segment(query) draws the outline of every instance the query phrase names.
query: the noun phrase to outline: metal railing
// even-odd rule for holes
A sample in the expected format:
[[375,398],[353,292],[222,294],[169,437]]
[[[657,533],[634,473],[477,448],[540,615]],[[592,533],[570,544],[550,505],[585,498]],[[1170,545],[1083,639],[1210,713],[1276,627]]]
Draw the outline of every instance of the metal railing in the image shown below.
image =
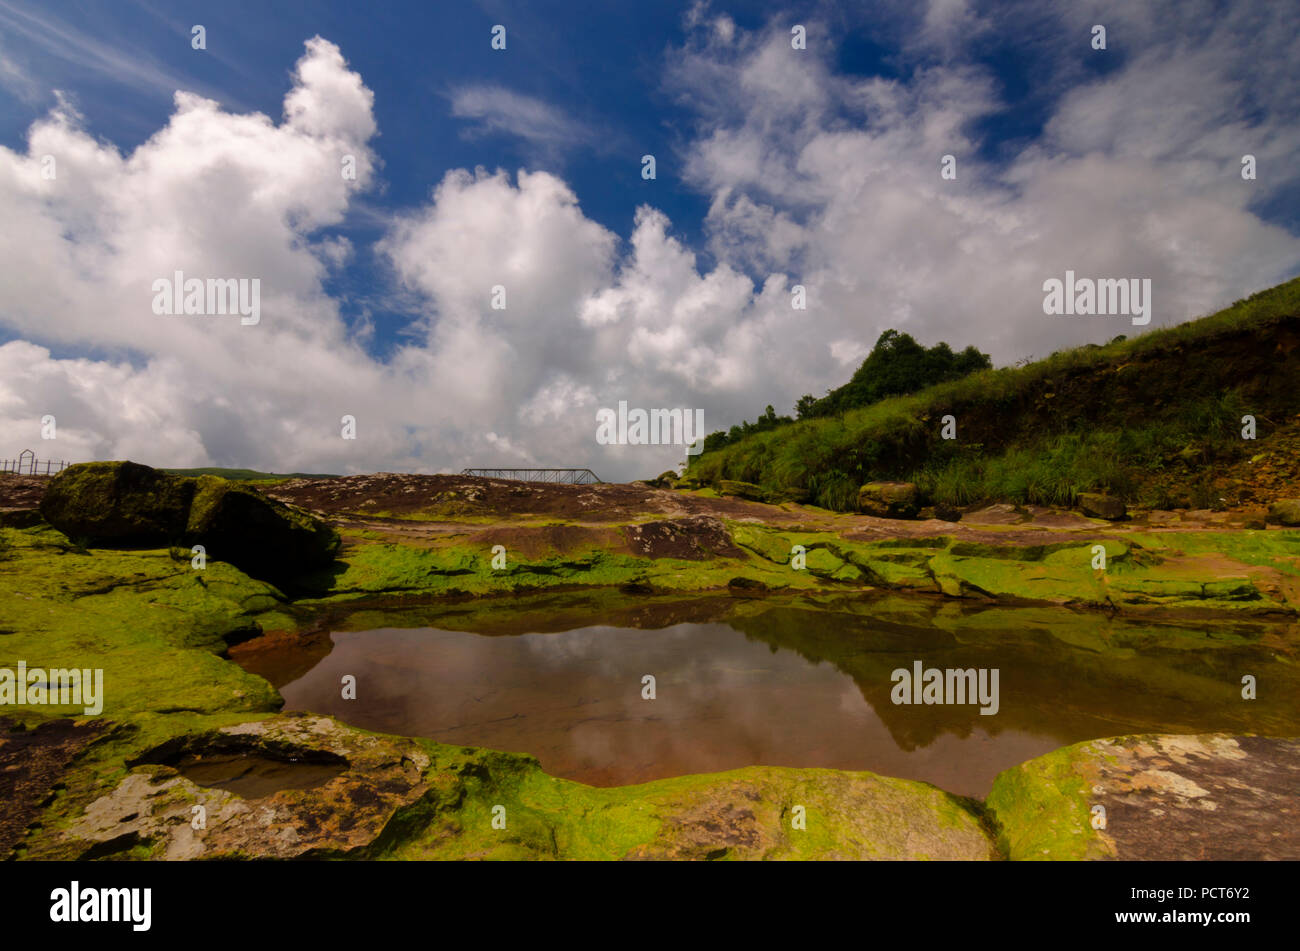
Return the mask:
[[572,484],[577,485],[600,484],[603,482],[588,468],[467,468],[462,471],[461,475],[553,484]]
[[56,463],[52,460],[38,460],[32,450],[25,450],[15,459],[0,460],[0,473],[10,473],[22,475],[53,475],[68,467],[71,463],[61,460]]

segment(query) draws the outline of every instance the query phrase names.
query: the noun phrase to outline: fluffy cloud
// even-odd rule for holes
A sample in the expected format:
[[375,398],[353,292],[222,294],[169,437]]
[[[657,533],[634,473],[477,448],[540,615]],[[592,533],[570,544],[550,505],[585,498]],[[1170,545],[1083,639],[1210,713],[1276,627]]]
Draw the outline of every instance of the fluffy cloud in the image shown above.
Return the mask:
[[[128,156],[86,134],[75,111],[64,104],[30,130],[27,155],[0,149],[0,199],[14,224],[0,232],[6,328],[31,342],[114,355],[105,363],[50,358],[45,351],[8,349],[8,360],[47,361],[49,378],[83,381],[102,390],[86,401],[102,410],[60,417],[60,433],[94,432],[93,453],[178,465],[259,458],[278,463],[316,460],[345,464],[335,422],[341,412],[361,413],[372,387],[391,374],[348,341],[336,304],[321,289],[328,265],[346,248],[333,241],[311,248],[305,237],[342,219],[352,192],[365,183],[375,162],[366,141],[374,132],[369,95],[333,45],[318,39],[309,42],[279,125],[262,115],[229,115],[209,100],[178,92],[170,123]],[[223,318],[160,317],[152,312],[153,281],[178,271],[198,278],[259,278],[263,320],[254,328]],[[0,384],[5,409],[0,431],[26,445],[34,419],[50,411],[52,396],[24,390],[8,372]],[[354,158],[359,178],[351,182],[340,173],[343,157]],[[42,157],[53,156],[56,174],[52,180],[42,175]]]
[[[1090,54],[1089,24],[1109,22],[1111,43],[1131,50],[1119,68],[1099,78],[1080,77],[1076,65],[1062,66],[1076,81],[1060,98],[1040,137],[1006,162],[985,159],[974,131],[1006,110],[990,71],[952,46],[954,37],[1013,29],[1015,17],[980,19],[963,3],[933,2],[914,25],[904,79],[846,77],[830,72],[828,56],[793,51],[781,29],[725,41],[703,29],[675,62],[678,89],[687,90],[703,79],[736,93],[721,103],[705,98],[700,134],[686,152],[688,175],[714,198],[707,223],[716,257],[744,268],[786,271],[809,286],[810,311],[799,332],[813,336],[821,353],[803,353],[768,393],[788,399],[824,378],[838,383],[849,341],[872,341],[887,326],[907,330],[927,342],[978,343],[1001,363],[1135,330],[1124,320],[1055,320],[1042,315],[1042,282],[1071,268],[1081,275],[1152,278],[1156,326],[1184,321],[1297,272],[1300,241],[1255,214],[1266,198],[1295,180],[1281,156],[1295,151],[1294,78],[1265,93],[1254,91],[1248,67],[1263,50],[1294,57],[1294,36],[1277,23],[1256,37],[1242,20],[1265,29],[1262,12],[1233,18],[1170,16],[1159,29],[1133,15],[1123,20],[1069,7],[1051,21],[1052,57],[1066,64]],[[1237,172],[1246,151],[1271,164],[1272,182],[1243,182]],[[950,154],[958,161],[956,181],[940,179],[940,157]],[[1241,101],[1267,97],[1267,109],[1242,110]],[[780,352],[800,354],[799,342],[787,335]],[[1193,33],[1171,27],[1186,20]]]

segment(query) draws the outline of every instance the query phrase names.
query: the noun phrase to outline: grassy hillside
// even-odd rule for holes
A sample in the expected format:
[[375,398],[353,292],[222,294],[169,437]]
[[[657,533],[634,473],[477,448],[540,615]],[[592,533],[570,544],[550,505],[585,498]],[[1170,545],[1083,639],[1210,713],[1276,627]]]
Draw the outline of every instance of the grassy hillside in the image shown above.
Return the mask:
[[290,473],[286,474],[270,473],[247,469],[211,467],[187,468],[167,469],[161,470],[170,474],[194,477],[205,475],[212,475],[236,481],[276,481],[294,478],[335,478],[335,474]]
[[[1090,345],[1060,352],[1024,367],[986,370],[909,395],[887,399],[833,418],[804,420],[750,437],[693,459],[686,476],[711,485],[728,478],[809,497],[816,504],[839,510],[853,509],[860,484],[874,480],[915,480],[929,501],[958,505],[997,500],[1056,505],[1072,505],[1082,491],[1106,491],[1131,502],[1154,507],[1211,507],[1225,496],[1225,473],[1252,460],[1300,434],[1300,278],[1247,298],[1212,316],[1103,346]],[[1243,440],[1241,419],[1247,413],[1257,418],[1257,440]],[[942,417],[951,414],[957,420],[957,439],[941,439]]]

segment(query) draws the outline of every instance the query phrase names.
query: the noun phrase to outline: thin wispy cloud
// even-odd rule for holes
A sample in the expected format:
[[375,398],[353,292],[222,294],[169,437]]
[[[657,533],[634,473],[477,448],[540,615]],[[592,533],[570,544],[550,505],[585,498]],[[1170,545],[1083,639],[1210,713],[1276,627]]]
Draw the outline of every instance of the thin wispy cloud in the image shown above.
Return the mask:
[[590,144],[596,138],[592,129],[542,100],[493,85],[472,85],[455,88],[450,93],[452,115],[474,123],[468,130],[471,135],[501,134],[516,137],[538,146],[561,151]]
[[[103,40],[80,28],[71,19],[56,16],[42,8],[32,8],[6,0],[0,0],[0,36],[6,37],[10,44],[19,43],[24,50],[38,55],[26,63],[25,79],[30,83],[40,83],[51,61],[56,61],[64,67],[92,71],[115,83],[126,85],[143,92],[170,96],[179,90],[195,92],[233,106],[240,106],[223,92],[170,69],[138,46],[125,47]],[[12,45],[6,55],[12,59],[14,55]]]
[[38,103],[41,98],[41,86],[17,62],[0,50],[0,86],[6,89],[23,102],[30,104]]

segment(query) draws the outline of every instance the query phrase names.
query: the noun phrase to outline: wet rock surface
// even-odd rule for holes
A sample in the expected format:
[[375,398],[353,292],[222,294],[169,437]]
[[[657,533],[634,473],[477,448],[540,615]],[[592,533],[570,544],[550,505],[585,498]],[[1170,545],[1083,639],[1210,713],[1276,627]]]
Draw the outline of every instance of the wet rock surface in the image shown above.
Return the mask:
[[[49,816],[52,833],[27,837],[24,859],[470,858],[621,859],[987,859],[999,857],[975,804],[922,783],[864,773],[760,767],[662,780],[636,786],[598,788],[549,777],[530,756],[464,748],[360,732],[321,715],[285,715],[183,733],[128,758],[124,774],[100,778],[108,757],[86,762],[65,775],[67,791]],[[239,791],[251,772],[256,783]],[[212,768],[195,776],[199,762]]]
[[826,770],[783,770],[759,767],[720,774],[702,788],[680,793],[668,801],[648,796],[648,808],[663,822],[654,838],[625,855],[630,859],[748,860],[814,857],[825,860],[990,860],[998,856],[975,815],[956,799],[931,787],[862,773],[845,773]]
[[1107,830],[1119,859],[1238,860],[1300,860],[1300,741],[1246,736],[1213,736],[1199,737],[1162,736],[1100,741],[1096,801],[1107,808]]

